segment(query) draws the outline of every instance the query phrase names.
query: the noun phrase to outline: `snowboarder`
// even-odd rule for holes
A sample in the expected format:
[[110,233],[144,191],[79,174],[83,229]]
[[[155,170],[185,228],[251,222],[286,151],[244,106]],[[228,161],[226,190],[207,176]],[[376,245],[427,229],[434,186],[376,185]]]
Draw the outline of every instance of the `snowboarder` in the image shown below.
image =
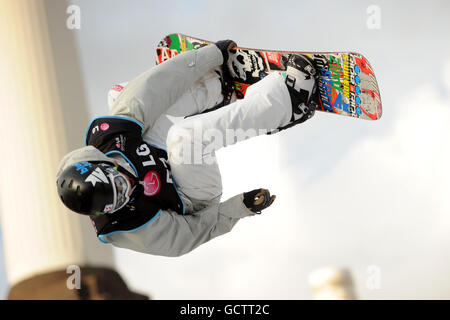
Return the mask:
[[[179,256],[187,253],[207,241],[230,231],[240,218],[258,214],[273,203],[275,196],[263,188],[239,194],[221,203],[222,185],[215,152],[219,147],[236,143],[236,139],[222,139],[232,130],[255,130],[257,134],[274,132],[305,121],[314,115],[315,106],[311,98],[316,89],[315,69],[310,60],[300,55],[291,56],[287,63],[286,78],[276,73],[271,74],[249,88],[243,100],[227,99],[230,87],[226,62],[236,43],[230,40],[223,41],[181,54],[143,73],[126,85],[111,106],[110,116],[95,118],[88,127],[85,147],[73,151],[62,159],[57,177],[57,190],[62,201],[70,210],[90,216],[100,241],[144,253],[166,256]],[[196,134],[199,128],[203,134]]]

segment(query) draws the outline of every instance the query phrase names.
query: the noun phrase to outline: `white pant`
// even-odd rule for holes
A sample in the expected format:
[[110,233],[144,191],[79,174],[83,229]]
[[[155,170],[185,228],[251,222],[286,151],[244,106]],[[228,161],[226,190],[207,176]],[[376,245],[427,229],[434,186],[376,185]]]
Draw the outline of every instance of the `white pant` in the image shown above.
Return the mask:
[[[246,131],[252,135],[239,135],[239,140],[246,139],[251,136],[258,135],[285,125],[289,122],[292,114],[291,100],[283,78],[280,74],[274,73],[248,88],[245,98],[213,111],[202,114],[197,114],[209,108],[222,100],[220,82],[218,76],[211,73],[200,81],[163,115],[157,121],[154,127],[145,134],[144,139],[149,143],[165,149],[168,153],[168,158],[178,190],[191,199],[203,201],[211,201],[218,202],[222,193],[222,184],[220,171],[215,156],[215,151],[224,146],[236,143],[236,139],[229,139],[235,130]],[[186,118],[182,115],[195,115]]]

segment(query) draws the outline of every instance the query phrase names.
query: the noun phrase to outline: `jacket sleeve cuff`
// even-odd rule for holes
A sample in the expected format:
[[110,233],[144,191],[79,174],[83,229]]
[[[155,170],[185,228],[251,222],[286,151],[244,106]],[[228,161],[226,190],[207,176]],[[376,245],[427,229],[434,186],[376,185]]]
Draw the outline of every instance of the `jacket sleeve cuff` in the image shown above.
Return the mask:
[[241,193],[221,203],[219,207],[219,214],[220,214],[233,218],[243,218],[243,217],[255,215],[255,213],[248,209],[243,202],[243,193]]

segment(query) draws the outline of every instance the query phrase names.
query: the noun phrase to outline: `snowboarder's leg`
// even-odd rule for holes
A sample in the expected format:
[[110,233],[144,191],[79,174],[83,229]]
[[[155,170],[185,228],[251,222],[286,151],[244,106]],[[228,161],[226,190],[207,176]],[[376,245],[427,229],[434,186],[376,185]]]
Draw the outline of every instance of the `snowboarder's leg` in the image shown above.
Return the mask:
[[204,201],[210,205],[213,203],[219,203],[222,192],[222,183],[221,174],[214,153],[205,156],[200,163],[190,162],[182,162],[174,161],[174,154],[182,150],[181,143],[174,147],[169,147],[169,161],[173,177],[177,187],[183,194],[189,197],[195,207],[195,202]]
[[[227,131],[235,131],[237,139],[224,139],[223,146],[229,145],[242,140],[242,132],[249,133],[245,139],[255,135],[275,132],[303,122],[311,118],[315,114],[316,105],[313,98],[317,90],[316,71],[312,61],[308,57],[301,55],[291,55],[287,63],[286,78],[277,73],[271,74],[265,78],[249,87],[244,99],[235,102],[227,106],[208,114],[198,115],[179,124],[185,128],[192,128],[198,121],[204,132],[218,130],[224,137],[228,136]],[[212,138],[216,140],[216,135],[211,134],[202,142],[210,144]]]
[[173,125],[169,130],[166,141],[169,160],[176,183],[184,193],[196,199],[211,199],[220,195],[222,191],[220,173],[214,152],[224,146],[230,145],[257,135],[264,134],[288,127],[303,122],[311,117],[314,109],[309,106],[312,94],[315,89],[315,78],[307,73],[311,71],[306,63],[297,60],[290,62],[286,80],[279,73],[273,73],[250,87],[247,91],[245,98],[208,113],[195,115]]
[[[204,132],[219,130],[225,138],[228,132],[235,131],[256,131],[259,135],[275,129],[286,124],[290,121],[292,114],[291,102],[288,90],[283,77],[278,72],[270,75],[248,88],[245,98],[222,108],[209,113],[195,116],[179,124],[185,128],[191,128],[195,126],[195,123],[199,123]],[[225,146],[237,142],[229,141],[224,141]],[[211,135],[215,138],[215,134]],[[208,143],[211,141],[203,141]],[[254,134],[249,132],[252,136]]]
[[235,131],[243,132],[248,129],[251,136],[258,135],[253,128],[262,129],[264,133],[287,123],[291,117],[291,105],[288,90],[281,75],[273,74],[249,88],[245,99],[233,103],[211,112],[190,117],[173,125],[168,132],[167,141],[168,156],[173,176],[179,190],[190,198],[202,200],[212,200],[219,199],[222,192],[222,184],[220,172],[215,155],[215,151],[224,145],[228,128],[231,138],[225,145],[236,143],[234,135]]
[[167,150],[166,141],[168,132],[171,126],[184,120],[185,117],[200,113],[220,103],[223,99],[221,92],[221,83],[219,75],[213,70],[206,74],[173,105],[162,115],[158,118],[153,127],[144,134],[144,140],[154,145]]
[[202,131],[200,128],[187,128],[181,125],[184,121],[173,125],[168,132],[167,141],[167,146],[168,158],[175,184],[180,192],[189,197],[195,208],[195,202],[210,202],[209,205],[213,203],[219,203],[222,192],[222,183],[221,176],[214,150],[210,149],[209,151],[204,149],[201,136],[197,134]]
[[215,201],[219,202],[222,191],[222,183],[221,176],[216,157],[213,149],[205,150],[202,140],[202,129],[197,126],[201,123],[196,121],[192,124],[196,127],[189,128],[182,125],[185,123],[192,123],[191,119],[194,119],[196,116],[177,123],[170,127],[167,138],[167,146],[168,158],[175,183],[180,191],[191,199],[206,201]]
[[[203,151],[200,156],[208,156],[211,150],[217,150],[224,146],[230,145],[257,135],[265,134],[286,126],[295,121],[294,110],[290,90],[283,77],[277,73],[273,73],[255,84],[249,87],[244,99],[237,101],[212,112],[201,114],[185,119],[172,127],[168,135],[167,144],[168,148],[173,147],[175,143],[179,144],[183,142],[184,147],[189,147],[188,140],[192,143],[191,150],[185,151],[191,154],[195,154],[194,146],[203,146]],[[176,146],[177,150],[181,148]]]

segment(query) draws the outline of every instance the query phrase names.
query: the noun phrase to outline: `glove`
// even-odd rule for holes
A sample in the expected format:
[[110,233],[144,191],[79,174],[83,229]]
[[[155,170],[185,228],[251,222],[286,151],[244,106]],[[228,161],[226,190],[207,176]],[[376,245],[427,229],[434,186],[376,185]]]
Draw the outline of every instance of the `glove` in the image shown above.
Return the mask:
[[270,206],[274,201],[276,197],[275,195],[270,196],[269,190],[260,188],[244,193],[244,197],[243,201],[247,208],[253,212],[260,214],[262,210]]
[[229,51],[233,48],[237,46],[237,45],[234,41],[230,40],[222,40],[215,43],[215,44],[219,49],[222,53],[223,57],[223,62],[225,65],[228,60],[229,56]]

